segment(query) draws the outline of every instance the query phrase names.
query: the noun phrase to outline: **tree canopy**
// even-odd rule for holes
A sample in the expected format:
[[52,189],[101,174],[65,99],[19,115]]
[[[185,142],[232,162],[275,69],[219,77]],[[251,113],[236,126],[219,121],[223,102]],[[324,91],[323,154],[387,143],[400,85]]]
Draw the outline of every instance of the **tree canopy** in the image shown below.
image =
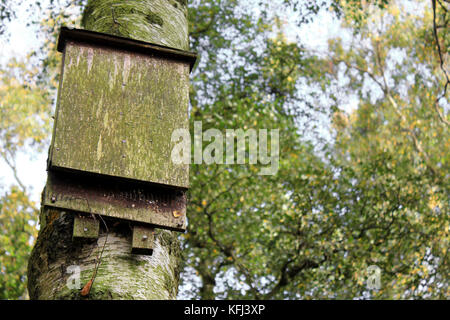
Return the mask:
[[[180,236],[184,258],[179,297],[201,299],[261,299],[364,298],[381,299],[449,297],[449,155],[448,52],[448,3],[440,0],[426,1],[299,1],[289,0],[267,1],[196,1],[189,1],[190,50],[199,52],[200,59],[191,76],[190,99],[190,120],[192,133],[195,121],[201,121],[204,129],[279,129],[279,163],[276,175],[259,175],[259,164],[191,164],[187,231]],[[48,10],[38,17],[29,17],[45,36],[42,48],[22,60],[12,59],[0,68],[1,157],[13,174],[20,170],[15,161],[18,152],[44,152],[49,142],[52,109],[58,80],[60,57],[55,51],[56,36],[60,25],[81,26],[81,12],[87,1],[49,1]],[[0,298],[26,298],[25,277],[27,258],[36,234],[38,205],[31,201],[27,187],[16,175],[16,186],[3,188],[0,200],[0,274]],[[302,40],[302,27],[319,19],[325,14],[338,21],[342,36],[330,38],[326,49],[312,48]],[[381,288],[372,290],[367,285],[369,266],[377,266],[381,272]],[[12,9],[8,0],[2,0],[0,21],[6,25]]]

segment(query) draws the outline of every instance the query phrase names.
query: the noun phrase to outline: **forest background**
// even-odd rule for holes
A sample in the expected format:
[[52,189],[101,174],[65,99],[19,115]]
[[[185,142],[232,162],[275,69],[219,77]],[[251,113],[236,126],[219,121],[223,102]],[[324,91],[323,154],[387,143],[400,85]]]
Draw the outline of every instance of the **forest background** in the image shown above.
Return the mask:
[[[202,121],[204,128],[280,129],[280,161],[277,175],[260,177],[258,165],[191,164],[187,232],[182,234],[183,268],[178,297],[190,299],[354,299],[362,298],[381,299],[418,298],[441,299],[450,297],[449,278],[449,107],[448,26],[450,3],[445,0],[361,1],[225,0],[189,1],[190,47],[201,57],[191,76],[190,99],[190,122]],[[40,193],[45,183],[45,163],[50,138],[62,54],[56,52],[57,33],[62,25],[79,27],[86,0],[0,1],[0,299],[27,299],[26,278],[27,262],[39,228]],[[369,265],[380,268],[381,284],[377,289],[367,287]]]

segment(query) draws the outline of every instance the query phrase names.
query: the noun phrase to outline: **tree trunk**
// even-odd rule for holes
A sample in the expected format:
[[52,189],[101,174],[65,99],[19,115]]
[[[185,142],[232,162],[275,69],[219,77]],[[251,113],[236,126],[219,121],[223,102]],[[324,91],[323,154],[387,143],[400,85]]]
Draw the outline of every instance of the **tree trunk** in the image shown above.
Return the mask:
[[[99,239],[72,239],[74,214],[57,209],[42,208],[40,216],[41,228],[30,258],[28,268],[28,291],[31,299],[175,299],[178,291],[181,253],[177,233],[156,229],[153,256],[137,255],[131,254],[131,229],[129,223],[105,219],[107,230],[101,222]],[[188,50],[187,0],[97,0],[88,2],[83,15],[82,24],[87,29],[160,44],[184,50]],[[82,296],[79,289],[67,284],[77,284],[73,281],[73,266],[80,266],[80,283],[83,288],[93,277],[93,282],[88,297]],[[100,262],[97,272],[95,272],[97,262]]]

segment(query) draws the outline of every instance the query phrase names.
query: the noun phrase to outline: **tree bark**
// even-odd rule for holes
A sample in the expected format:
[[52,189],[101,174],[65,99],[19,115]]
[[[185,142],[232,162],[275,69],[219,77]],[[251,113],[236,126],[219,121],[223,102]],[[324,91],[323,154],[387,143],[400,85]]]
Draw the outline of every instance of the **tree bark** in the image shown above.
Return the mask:
[[[181,252],[176,233],[168,231],[156,229],[153,256],[137,255],[131,254],[131,229],[129,223],[104,218],[105,225],[101,222],[99,239],[72,239],[73,222],[75,213],[57,209],[42,208],[40,216],[40,231],[28,263],[28,291],[31,299],[175,299],[178,292]],[[87,29],[160,44],[184,50],[188,50],[187,0],[96,0],[89,1],[83,14],[82,25]],[[71,266],[79,266],[81,271],[80,278],[81,288],[94,279],[88,296],[82,296],[79,288],[70,288],[73,270]],[[95,266],[99,263],[97,271]]]

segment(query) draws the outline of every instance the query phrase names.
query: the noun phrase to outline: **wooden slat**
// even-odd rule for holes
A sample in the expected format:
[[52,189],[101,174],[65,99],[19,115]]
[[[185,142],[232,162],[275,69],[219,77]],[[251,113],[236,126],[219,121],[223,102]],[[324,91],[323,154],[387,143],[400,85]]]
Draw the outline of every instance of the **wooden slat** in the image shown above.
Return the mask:
[[99,232],[99,221],[94,219],[90,217],[83,217],[76,215],[75,214],[74,220],[73,233],[73,237],[84,238],[98,238]]
[[154,246],[154,229],[149,227],[141,226],[133,226],[132,245],[132,253],[139,254],[152,255]]
[[99,214],[104,216],[150,224],[160,228],[184,232],[186,228],[186,196],[185,191],[134,183],[115,179],[93,176],[86,176],[82,173],[60,172],[49,172],[43,200],[45,206],[92,214]]

